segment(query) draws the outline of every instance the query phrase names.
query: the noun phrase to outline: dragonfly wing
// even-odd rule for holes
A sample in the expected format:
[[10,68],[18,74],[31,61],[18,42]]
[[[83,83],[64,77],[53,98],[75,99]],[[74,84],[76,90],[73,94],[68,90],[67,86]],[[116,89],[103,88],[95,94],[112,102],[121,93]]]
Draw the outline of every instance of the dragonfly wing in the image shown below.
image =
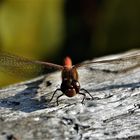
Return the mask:
[[[86,67],[79,67],[78,69],[79,79],[81,84],[82,82],[82,85],[87,85],[85,84],[90,82],[88,81],[92,81],[92,83],[99,84],[97,83],[102,83],[102,82],[114,79],[119,75],[111,72],[108,72],[108,70],[104,70],[99,68],[94,69],[93,67],[89,66]],[[109,67],[108,68],[109,70]]]
[[89,62],[88,62],[81,64],[76,65],[76,67],[81,67],[79,66],[86,67],[89,65],[91,66],[91,69],[96,70],[100,70],[112,73],[121,73],[129,71],[134,69],[140,66],[140,54],[136,54],[138,55],[133,55],[119,58],[115,59],[106,60],[102,60],[98,61],[100,60]]
[[135,70],[135,68],[139,68],[140,64],[140,55],[135,55],[131,56],[123,57],[117,59],[107,60],[101,60],[95,61],[95,60],[91,62],[86,62],[75,66],[78,67],[79,79],[82,83],[83,81],[83,85],[87,85],[85,84],[88,83],[88,79],[89,81],[92,80],[94,84],[102,83],[104,81],[113,80],[124,75],[124,74],[126,75],[132,72],[131,71],[131,70]]
[[6,72],[10,74],[13,74],[17,76],[26,77],[24,78],[32,77],[46,73],[53,72],[51,71],[59,70],[63,69],[63,66],[45,62],[37,61],[30,60],[26,58],[18,56],[5,52],[0,52],[0,70]]

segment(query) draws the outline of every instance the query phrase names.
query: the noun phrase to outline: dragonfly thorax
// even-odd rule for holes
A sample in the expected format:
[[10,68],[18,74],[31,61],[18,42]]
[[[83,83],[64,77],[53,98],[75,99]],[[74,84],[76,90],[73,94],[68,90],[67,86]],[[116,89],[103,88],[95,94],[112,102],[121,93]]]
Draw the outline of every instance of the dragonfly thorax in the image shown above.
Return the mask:
[[66,80],[71,81],[75,80],[78,81],[78,74],[77,70],[75,66],[73,66],[69,68],[68,67],[64,67],[64,69],[62,71],[62,81]]
[[74,65],[73,67],[69,68],[68,67],[64,67],[64,69],[62,71],[62,80],[61,89],[64,94],[69,97],[71,97],[77,94],[78,92],[79,94],[80,85],[78,81],[78,73]]

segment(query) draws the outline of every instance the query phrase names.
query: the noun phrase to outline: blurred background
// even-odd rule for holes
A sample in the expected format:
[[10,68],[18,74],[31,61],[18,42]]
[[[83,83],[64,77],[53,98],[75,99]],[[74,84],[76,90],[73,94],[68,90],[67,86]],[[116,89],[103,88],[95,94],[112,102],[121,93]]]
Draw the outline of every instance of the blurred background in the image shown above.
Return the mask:
[[[68,55],[72,58],[74,64],[81,62],[85,60],[104,55],[122,52],[134,48],[140,48],[140,0],[112,0],[70,0],[0,0],[0,49],[5,51],[29,58],[51,62],[59,64],[62,64],[64,57]],[[0,87],[12,83],[19,81],[21,79],[9,76],[3,73],[0,73]]]

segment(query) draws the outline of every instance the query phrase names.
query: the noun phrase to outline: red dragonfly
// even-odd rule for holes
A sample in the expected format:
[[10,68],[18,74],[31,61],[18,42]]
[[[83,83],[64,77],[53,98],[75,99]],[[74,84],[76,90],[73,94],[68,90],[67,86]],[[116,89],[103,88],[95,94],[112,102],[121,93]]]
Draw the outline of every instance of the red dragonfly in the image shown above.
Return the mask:
[[[97,64],[101,63],[106,64],[110,63],[113,64],[120,64],[120,69],[119,71],[124,72],[125,72],[139,66],[140,65],[138,62],[140,61],[135,61],[136,59],[140,60],[140,55],[132,55],[116,59],[109,60],[95,61],[87,63],[82,64],[72,65],[72,62],[70,58],[68,57],[67,56],[64,60],[64,64],[63,66],[51,63],[45,62],[40,61],[30,60],[26,58],[18,56],[5,52],[1,52],[0,55],[0,68],[5,71],[7,71],[13,74],[15,73],[16,74],[25,76],[25,74],[28,75],[33,75],[40,72],[42,73],[42,69],[50,70],[52,69],[57,70],[61,70],[62,82],[60,88],[57,88],[54,92],[50,100],[51,102],[53,98],[57,91],[61,91],[63,93],[57,97],[57,105],[59,105],[58,101],[61,96],[65,95],[69,97],[72,97],[78,94],[84,95],[82,100],[81,103],[83,103],[86,97],[86,93],[90,95],[92,99],[93,99],[92,95],[85,89],[84,88],[80,88],[80,84],[78,79],[78,75],[77,68],[81,66],[85,66],[88,64],[92,64],[90,63]],[[126,67],[125,64],[126,62],[130,62],[133,63],[129,66],[127,65]],[[113,71],[111,72],[117,73],[118,71]]]

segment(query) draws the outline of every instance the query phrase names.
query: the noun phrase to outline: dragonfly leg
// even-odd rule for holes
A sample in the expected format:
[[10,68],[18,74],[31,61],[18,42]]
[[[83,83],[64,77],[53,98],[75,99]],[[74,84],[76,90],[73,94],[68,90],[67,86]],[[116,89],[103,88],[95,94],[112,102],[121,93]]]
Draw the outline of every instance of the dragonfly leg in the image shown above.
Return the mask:
[[93,96],[85,89],[83,88],[79,89],[82,90],[89,94],[93,100]]
[[78,93],[84,96],[81,102],[83,104],[84,101],[86,97],[86,94],[84,93],[80,93],[80,92]]
[[59,105],[58,100],[60,97],[64,95],[64,93],[58,96],[56,102],[57,100],[57,107]]
[[54,96],[59,89],[61,92],[61,89],[59,88],[55,90],[50,100],[50,102],[51,102]]

